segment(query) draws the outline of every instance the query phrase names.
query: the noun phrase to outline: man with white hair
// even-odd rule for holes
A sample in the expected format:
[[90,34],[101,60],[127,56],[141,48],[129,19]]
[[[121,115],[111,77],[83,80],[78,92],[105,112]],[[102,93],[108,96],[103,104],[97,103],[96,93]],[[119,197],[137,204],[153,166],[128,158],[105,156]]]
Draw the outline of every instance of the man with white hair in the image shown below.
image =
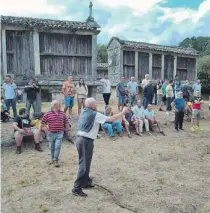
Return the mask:
[[91,162],[93,153],[94,143],[93,143],[97,136],[99,129],[100,124],[104,124],[106,122],[112,122],[116,120],[120,120],[125,113],[126,115],[127,109],[128,108],[125,108],[118,114],[108,117],[105,115],[98,112],[97,111],[97,103],[95,99],[93,98],[87,98],[85,102],[85,107],[80,115],[78,122],[78,127],[76,147],[77,147],[79,158],[79,167],[76,182],[75,180],[74,186],[72,190],[73,195],[80,196],[87,196],[87,194],[82,191],[82,188],[90,188],[94,187],[94,185],[91,180],[89,176]]
[[146,74],[145,77],[146,78],[142,80],[142,85],[141,83],[142,88],[143,88],[149,84],[150,78],[149,74]]
[[54,164],[55,167],[59,167],[59,163],[58,163],[61,146],[62,141],[64,133],[69,127],[69,123],[67,118],[64,112],[60,110],[61,106],[60,102],[56,100],[53,100],[51,104],[51,110],[46,113],[43,117],[40,128],[42,129],[43,125],[48,125],[48,128],[49,134],[48,134],[51,151],[51,154],[52,160],[51,164]]

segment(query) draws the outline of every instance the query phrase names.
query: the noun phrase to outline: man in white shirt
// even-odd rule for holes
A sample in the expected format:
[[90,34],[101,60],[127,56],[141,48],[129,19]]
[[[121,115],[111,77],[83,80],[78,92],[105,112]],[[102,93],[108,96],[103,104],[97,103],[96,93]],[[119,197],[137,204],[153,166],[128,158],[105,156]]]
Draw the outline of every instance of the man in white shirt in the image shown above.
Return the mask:
[[166,114],[169,115],[169,111],[171,111],[171,107],[172,99],[174,95],[173,88],[172,86],[173,82],[171,79],[166,87]]
[[77,139],[76,146],[78,151],[79,157],[79,167],[76,182],[75,180],[74,186],[72,190],[73,195],[80,196],[87,196],[87,194],[82,191],[82,188],[90,188],[94,187],[94,185],[91,180],[89,176],[91,162],[93,153],[94,141],[97,137],[98,132],[99,130],[99,126],[100,124],[104,124],[106,122],[113,122],[113,121],[122,119],[122,116],[126,114],[128,110],[129,109],[125,108],[118,114],[108,117],[98,112],[97,111],[97,103],[95,99],[93,98],[87,98],[85,102],[85,107],[80,115],[78,122],[78,126]]
[[142,85],[141,83],[142,88],[143,88],[148,85],[150,81],[150,77],[149,74],[146,74],[145,77],[146,78],[142,80]]
[[109,80],[107,75],[105,75],[103,79],[100,80],[101,83],[103,83],[103,93],[102,91],[104,100],[106,106],[109,105],[109,101],[111,94],[111,84],[110,80]]

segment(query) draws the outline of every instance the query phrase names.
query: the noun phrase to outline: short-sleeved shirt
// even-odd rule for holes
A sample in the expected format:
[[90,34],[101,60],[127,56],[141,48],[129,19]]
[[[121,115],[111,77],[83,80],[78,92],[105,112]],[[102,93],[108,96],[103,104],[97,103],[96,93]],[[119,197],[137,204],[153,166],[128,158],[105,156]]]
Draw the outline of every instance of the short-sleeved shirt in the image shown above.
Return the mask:
[[185,100],[182,98],[176,98],[173,102],[175,106],[177,112],[178,111],[184,112],[185,108]]
[[149,84],[150,80],[151,79],[143,79],[142,84],[142,88],[143,88]]
[[173,91],[173,87],[171,85],[167,85],[166,90],[166,98],[170,98],[168,97],[172,98],[174,95]]
[[4,83],[2,87],[4,89],[5,93],[5,99],[14,99],[16,95],[15,92],[15,91],[17,88],[16,84],[14,83],[10,84]]
[[194,92],[194,96],[198,90],[201,94],[201,84],[199,84],[195,83],[192,88],[193,88]]
[[116,92],[118,92],[120,96],[125,96],[126,94],[125,90],[126,86],[125,83],[121,82],[119,84],[118,82],[117,89],[118,91]]
[[104,124],[106,121],[108,117],[101,113],[97,112],[96,115],[95,120],[93,126],[89,132],[79,131],[77,133],[78,136],[81,136],[89,138],[94,140],[95,139],[97,138],[98,133],[100,124]]
[[18,124],[18,128],[22,129],[26,128],[30,128],[31,127],[30,122],[31,124],[31,120],[27,117],[21,118],[23,117],[17,116],[16,116],[14,120],[14,122]]
[[103,93],[111,93],[111,83],[109,79],[101,79],[101,81],[103,84]]
[[141,107],[139,108],[137,105],[133,107],[132,110],[133,113],[136,118],[140,119],[144,119],[145,118],[144,109],[145,108]]
[[129,91],[130,92],[134,94],[135,96],[137,93],[138,84],[135,82],[130,81],[127,85],[127,87]]
[[154,116],[155,114],[153,110],[150,110],[150,112],[147,108],[145,111],[144,109],[144,113],[147,118],[151,120]]
[[75,93],[75,89],[73,83],[68,82],[70,81],[65,81],[63,84],[62,89],[64,90],[64,94],[67,96],[69,96],[74,97]]

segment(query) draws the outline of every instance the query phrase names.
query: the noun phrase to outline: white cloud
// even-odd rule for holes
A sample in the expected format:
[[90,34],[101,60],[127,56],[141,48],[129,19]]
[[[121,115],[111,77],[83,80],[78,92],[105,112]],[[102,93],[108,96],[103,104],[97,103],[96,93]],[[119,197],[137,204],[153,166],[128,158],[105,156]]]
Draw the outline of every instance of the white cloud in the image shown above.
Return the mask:
[[65,7],[61,5],[52,5],[48,4],[47,0],[32,0],[34,1],[28,0],[1,0],[0,5],[0,14],[3,15],[27,16],[31,16],[43,14],[55,15],[60,14],[64,11]]
[[134,10],[135,15],[140,16],[138,15],[142,16],[141,15],[146,13],[150,10],[156,5],[159,3],[163,3],[167,1],[165,0],[143,0],[145,1],[137,0],[97,0],[97,2],[102,4],[103,5],[111,8],[122,7],[127,7]]
[[191,20],[193,24],[198,24],[201,18],[205,16],[208,13],[210,13],[210,0],[204,0],[200,5],[198,9],[199,10],[195,10],[187,8],[160,8],[164,13],[165,14],[157,19],[161,21],[162,22],[168,21],[170,20],[176,24],[178,24],[186,21],[187,20]]

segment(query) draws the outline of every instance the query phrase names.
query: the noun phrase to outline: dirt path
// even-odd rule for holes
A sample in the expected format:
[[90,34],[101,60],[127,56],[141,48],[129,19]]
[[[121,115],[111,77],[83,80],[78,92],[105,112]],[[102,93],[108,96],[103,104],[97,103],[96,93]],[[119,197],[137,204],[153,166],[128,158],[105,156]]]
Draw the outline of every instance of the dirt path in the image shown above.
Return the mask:
[[[128,206],[139,213],[205,213],[210,212],[210,135],[209,127],[210,125],[210,120],[202,120],[202,127],[206,130],[202,133],[183,132],[175,133],[172,125],[165,126],[166,137],[156,134],[149,136],[144,135],[142,138],[135,136],[131,139],[125,137],[112,141],[104,135],[99,139],[95,141],[94,155],[91,170],[91,174],[96,182],[110,189],[121,203]],[[36,152],[30,144],[23,148],[23,153],[17,156],[15,153],[15,147],[6,147],[2,148],[2,213],[39,213],[43,212],[58,213],[128,213],[132,212],[117,206],[109,193],[98,187],[94,189],[86,191],[88,194],[88,198],[79,198],[71,195],[71,188],[76,176],[77,168],[77,154],[75,146],[64,140],[61,153],[61,168],[55,168],[46,164],[50,159],[50,154],[47,142],[43,144],[44,152],[40,153]],[[165,118],[162,113],[160,117],[162,123]],[[189,123],[185,123],[185,127],[189,128]]]

